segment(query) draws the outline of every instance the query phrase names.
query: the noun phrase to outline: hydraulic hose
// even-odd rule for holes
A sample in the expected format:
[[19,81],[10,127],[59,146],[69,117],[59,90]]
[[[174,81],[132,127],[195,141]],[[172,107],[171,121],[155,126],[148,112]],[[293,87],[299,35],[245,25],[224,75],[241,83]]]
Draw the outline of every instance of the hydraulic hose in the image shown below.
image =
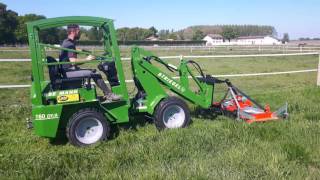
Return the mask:
[[199,64],[196,62],[192,60],[188,60],[187,63],[188,64],[192,64],[195,68],[200,74],[204,79],[205,77],[205,76]]

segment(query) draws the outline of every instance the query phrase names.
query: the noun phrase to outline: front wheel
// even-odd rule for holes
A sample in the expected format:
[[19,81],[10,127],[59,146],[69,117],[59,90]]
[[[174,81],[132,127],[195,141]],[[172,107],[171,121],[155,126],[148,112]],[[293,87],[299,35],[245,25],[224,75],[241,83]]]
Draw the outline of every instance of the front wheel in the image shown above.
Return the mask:
[[155,124],[158,130],[168,129],[179,128],[183,128],[189,125],[190,121],[190,113],[189,109],[184,101],[176,97],[168,97],[160,102],[157,107],[154,114],[154,118]]
[[66,134],[68,138],[70,143],[73,145],[82,147],[83,146],[88,146],[96,143],[100,141],[104,140],[109,136],[110,132],[110,125],[101,112],[99,112],[94,109],[87,108],[79,111],[74,114],[69,120],[66,131]]

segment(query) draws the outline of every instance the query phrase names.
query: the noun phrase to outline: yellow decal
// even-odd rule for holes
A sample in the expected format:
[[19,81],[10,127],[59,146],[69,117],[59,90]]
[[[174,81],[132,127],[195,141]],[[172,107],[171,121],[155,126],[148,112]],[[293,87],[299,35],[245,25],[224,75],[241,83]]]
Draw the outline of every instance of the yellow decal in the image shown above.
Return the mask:
[[79,94],[69,94],[65,95],[61,95],[57,96],[57,101],[58,103],[73,102],[79,101]]

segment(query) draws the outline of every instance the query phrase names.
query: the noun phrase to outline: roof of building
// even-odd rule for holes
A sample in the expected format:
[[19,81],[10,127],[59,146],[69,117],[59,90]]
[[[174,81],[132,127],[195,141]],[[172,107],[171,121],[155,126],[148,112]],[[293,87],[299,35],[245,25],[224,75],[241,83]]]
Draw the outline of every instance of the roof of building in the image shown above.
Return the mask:
[[159,38],[155,36],[154,37],[153,35],[149,37],[144,40],[158,40]]
[[236,39],[262,39],[266,36],[241,36]]
[[273,36],[267,35],[265,36],[241,36],[236,39],[262,39],[266,37],[269,37],[279,40],[279,39]]
[[223,36],[219,34],[208,34],[207,36],[211,37],[213,39],[223,39]]

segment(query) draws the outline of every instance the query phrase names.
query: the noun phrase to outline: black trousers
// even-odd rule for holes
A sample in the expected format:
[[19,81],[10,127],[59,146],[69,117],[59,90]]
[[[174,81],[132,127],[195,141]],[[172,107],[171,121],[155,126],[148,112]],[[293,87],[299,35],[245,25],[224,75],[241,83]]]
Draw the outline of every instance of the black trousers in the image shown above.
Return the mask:
[[117,74],[117,70],[115,64],[115,62],[113,61],[111,62],[105,62],[101,64],[98,65],[98,69],[104,73],[106,75],[107,79],[109,82],[111,86],[118,86],[119,84],[119,82]]
[[84,77],[82,78],[91,77],[99,88],[103,91],[104,95],[105,95],[111,92],[111,91],[107,86],[102,77],[101,74],[95,72],[91,70],[85,69],[78,69],[74,70],[71,69],[67,70],[66,70],[64,74],[65,74],[65,78],[79,78]]

